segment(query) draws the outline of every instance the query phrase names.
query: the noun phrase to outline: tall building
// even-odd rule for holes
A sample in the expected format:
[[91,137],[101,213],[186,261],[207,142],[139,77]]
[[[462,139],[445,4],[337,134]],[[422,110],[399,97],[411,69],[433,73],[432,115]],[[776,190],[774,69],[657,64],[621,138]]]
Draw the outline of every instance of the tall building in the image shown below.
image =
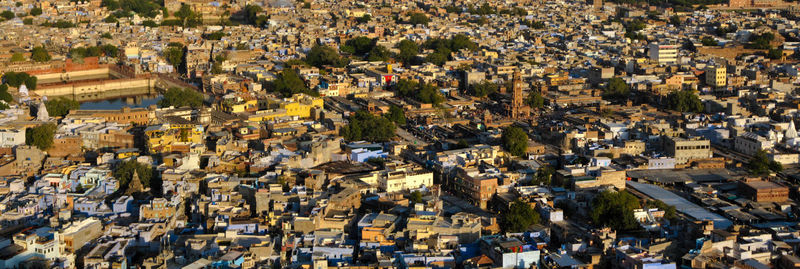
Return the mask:
[[711,66],[706,68],[705,73],[706,78],[705,79],[707,85],[714,87],[722,87],[726,86],[727,76],[727,72],[726,68],[717,66]]
[[649,58],[654,61],[658,62],[660,64],[669,64],[677,62],[678,46],[673,44],[669,44],[651,43],[649,46]]
[[512,87],[512,92],[511,101],[510,105],[506,108],[510,118],[519,119],[528,117],[530,112],[530,108],[524,104],[524,99],[522,91],[522,81],[520,73],[516,70],[513,74]]
[[668,156],[673,157],[677,164],[684,164],[693,160],[706,159],[712,157],[712,153],[709,140],[703,139],[687,139],[676,137],[667,137],[664,141],[664,148]]

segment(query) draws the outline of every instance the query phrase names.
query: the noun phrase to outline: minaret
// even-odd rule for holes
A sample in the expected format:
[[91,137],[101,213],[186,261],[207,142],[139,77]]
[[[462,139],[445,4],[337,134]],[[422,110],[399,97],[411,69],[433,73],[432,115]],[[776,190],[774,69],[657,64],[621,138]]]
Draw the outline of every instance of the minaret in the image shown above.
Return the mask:
[[37,111],[37,120],[40,121],[49,121],[49,114],[46,108],[45,101],[43,100],[39,105]]

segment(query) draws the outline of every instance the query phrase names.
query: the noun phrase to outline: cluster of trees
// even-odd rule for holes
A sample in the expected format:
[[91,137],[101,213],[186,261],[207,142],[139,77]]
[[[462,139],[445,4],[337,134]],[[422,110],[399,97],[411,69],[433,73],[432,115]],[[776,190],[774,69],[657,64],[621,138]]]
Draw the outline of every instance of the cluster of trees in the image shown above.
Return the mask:
[[173,14],[178,20],[182,26],[187,27],[195,27],[203,24],[202,15],[195,13],[188,5],[182,4],[178,11],[174,12]]
[[405,125],[406,123],[406,118],[405,113],[403,109],[395,105],[391,105],[389,111],[383,116],[385,117],[391,121],[398,125]]
[[644,202],[644,206],[648,207],[649,208],[657,208],[664,211],[665,212],[664,217],[665,218],[669,220],[673,220],[677,219],[677,215],[676,208],[673,206],[668,205],[665,203],[659,200],[648,200]]
[[4,101],[0,103],[0,109],[7,109],[9,108],[8,104],[9,104],[13,101],[13,97],[11,95],[8,91],[8,85],[4,84],[0,85],[0,100]]
[[355,19],[357,23],[361,24],[366,23],[370,21],[372,17],[368,14],[364,14],[364,15]]
[[276,79],[271,82],[271,88],[273,92],[281,93],[285,97],[289,97],[295,94],[300,93],[304,93],[313,96],[318,96],[319,93],[308,88],[305,83],[296,71],[290,68],[284,68],[278,75]]
[[37,62],[45,62],[49,61],[53,58],[45,48],[41,46],[37,46],[32,49],[31,54],[31,59]]
[[20,72],[7,72],[3,74],[3,83],[13,87],[19,87],[24,84],[29,90],[35,90],[37,85],[38,78],[34,76],[30,76],[28,73]]
[[427,40],[423,45],[425,48],[434,50],[434,53],[429,54],[426,59],[427,61],[437,65],[441,65],[451,58],[451,52],[467,49],[473,51],[477,49],[478,45],[472,41],[471,41],[469,37],[463,34],[458,34],[448,39],[435,38]]
[[704,111],[704,106],[702,102],[697,95],[693,90],[681,90],[670,93],[667,97],[667,103],[669,108],[676,111],[683,112],[694,112],[698,113]]
[[772,48],[771,43],[775,38],[774,34],[770,32],[767,32],[762,34],[755,34],[750,36],[749,43],[744,47],[751,49],[761,49],[768,50]]
[[639,32],[639,31],[644,29],[646,25],[642,20],[637,19],[630,22],[626,25],[626,30],[625,37],[629,38],[632,40],[646,40],[646,37],[640,33]]
[[82,47],[74,48],[70,49],[69,53],[70,57],[74,59],[78,59],[86,57],[95,57],[103,55],[109,57],[116,57],[118,53],[118,48],[111,44],[108,44],[100,46]]
[[177,70],[181,70],[184,66],[185,52],[185,48],[182,44],[178,43],[170,43],[163,53],[165,60]]
[[[127,12],[132,12],[144,17],[150,18],[154,17],[160,13],[163,6],[157,2],[152,0],[101,0],[101,7],[106,7],[107,9],[112,11],[117,10],[121,10]],[[160,1],[162,3],[164,2]]]
[[313,66],[320,68],[327,65],[338,67],[342,67],[346,66],[350,61],[346,58],[342,57],[336,50],[330,47],[322,45],[315,45],[309,52],[306,58],[305,62]]
[[720,43],[713,37],[709,36],[704,36],[701,40],[702,45],[705,46],[716,46]]
[[344,126],[340,129],[340,133],[347,141],[357,141],[364,140],[374,142],[384,142],[388,141],[395,136],[395,124],[386,117],[376,116],[362,110],[357,112],[354,116],[350,117],[348,125]]
[[498,85],[492,82],[487,80],[483,80],[483,81],[469,85],[467,93],[471,95],[477,97],[485,97],[498,91]]
[[554,168],[548,165],[546,165],[538,168],[533,178],[530,183],[532,185],[551,185],[551,182],[552,176],[555,172]]
[[527,151],[528,143],[528,136],[526,132],[522,129],[518,127],[511,126],[504,129],[502,133],[501,138],[502,144],[505,150],[515,156],[524,156]]
[[505,232],[524,232],[532,225],[540,223],[541,219],[540,214],[534,210],[529,203],[520,200],[516,200],[510,204],[508,212],[503,216],[502,227]]
[[40,25],[40,26],[47,27],[61,28],[62,29],[68,28],[72,28],[76,26],[75,24],[69,21],[62,20],[58,20],[54,22],[45,22],[41,24]]
[[618,231],[628,231],[637,229],[639,226],[633,215],[633,210],[640,208],[639,200],[633,195],[624,190],[616,192],[612,191],[603,191],[596,196],[592,202],[591,218],[595,225],[602,226],[607,226]]
[[424,103],[438,105],[446,99],[440,93],[438,89],[435,85],[428,83],[420,83],[412,80],[400,79],[397,83],[392,86],[393,90],[396,91],[399,96],[413,98],[418,101]]
[[372,39],[362,36],[345,41],[347,42],[341,47],[341,51],[362,57],[366,60],[371,61],[384,61],[388,60],[391,56],[391,54],[387,48],[381,45],[377,45],[377,38]]
[[268,17],[265,15],[261,14],[263,10],[260,6],[254,5],[246,5],[244,9],[244,23],[252,25],[259,27],[263,27],[267,23]]
[[203,100],[203,95],[200,93],[194,90],[186,88],[176,88],[174,87],[169,89],[163,94],[163,98],[157,103],[161,107],[187,107],[198,108],[202,106]]
[[613,100],[622,99],[627,99],[630,93],[630,87],[623,79],[618,77],[614,77],[609,80],[607,85],[603,93],[603,97],[607,99],[615,99]]
[[217,31],[215,32],[203,34],[203,38],[207,40],[220,40],[227,35],[227,34],[221,31]]
[[56,125],[51,123],[46,124],[40,125],[35,127],[26,129],[26,144],[37,147],[41,150],[46,150],[53,146],[53,138],[55,134],[56,129]]
[[0,12],[0,17],[1,17],[5,20],[9,20],[15,18],[16,16],[13,12],[9,10],[4,10],[6,11]]
[[430,21],[430,20],[425,14],[416,12],[415,13],[411,13],[409,16],[409,20],[405,23],[407,24],[418,25],[422,25],[427,26]]
[[79,109],[80,107],[80,103],[74,100],[69,99],[67,98],[61,97],[59,98],[51,99],[45,102],[45,105],[49,115],[57,117],[62,117],[68,114],[70,110]]
[[133,177],[134,170],[139,178],[140,182],[145,188],[150,187],[157,188],[160,182],[154,182],[154,176],[153,169],[150,165],[139,162],[133,159],[119,163],[117,166],[116,166],[113,173],[115,178],[119,180],[120,186],[129,186]]
[[524,99],[525,103],[526,104],[532,108],[540,108],[544,107],[545,100],[544,98],[539,91],[535,90],[534,90],[529,93],[529,94],[525,100]]
[[769,159],[765,150],[761,150],[754,155],[748,163],[747,167],[751,175],[764,176],[768,175],[773,172],[781,172],[783,169],[782,165],[778,162]]
[[523,20],[522,19],[521,24],[533,29],[542,29],[546,27],[546,25],[544,22],[531,20]]
[[419,53],[419,46],[414,42],[410,40],[404,39],[397,44],[396,47],[400,52],[396,55],[397,60],[406,65],[420,64],[416,57]]
[[775,60],[775,59],[779,59],[783,56],[783,52],[781,49],[775,48],[770,48],[766,54],[766,56],[767,58]]

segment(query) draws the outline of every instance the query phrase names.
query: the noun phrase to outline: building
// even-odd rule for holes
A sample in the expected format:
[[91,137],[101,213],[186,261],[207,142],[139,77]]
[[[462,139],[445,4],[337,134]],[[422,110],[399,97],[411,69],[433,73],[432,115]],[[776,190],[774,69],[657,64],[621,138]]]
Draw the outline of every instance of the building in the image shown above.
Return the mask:
[[734,140],[734,149],[739,152],[750,155],[753,155],[757,153],[762,150],[767,150],[773,148],[774,142],[764,137],[751,132],[748,132],[738,136]]
[[176,212],[176,207],[170,204],[169,201],[163,198],[155,198],[148,204],[141,205],[139,212],[140,216],[140,220],[159,219],[163,220],[172,217]]
[[762,180],[758,178],[748,178],[739,182],[739,190],[742,195],[756,202],[786,202],[789,198],[789,188],[770,181]]
[[26,141],[25,134],[25,129],[4,129],[0,131],[0,147],[6,148],[7,147],[13,147],[19,145],[24,145]]
[[676,137],[666,137],[664,140],[664,149],[668,156],[673,157],[675,160],[676,164],[685,164],[693,160],[704,159],[712,157],[712,153],[709,140],[696,138],[687,139]]
[[68,117],[75,118],[103,118],[107,122],[112,122],[122,124],[146,124],[155,117],[154,111],[156,107],[152,106],[149,108],[131,108],[126,106],[118,110],[71,110],[68,115]]
[[76,223],[73,223],[61,232],[57,232],[55,237],[58,239],[60,253],[74,253],[79,249],[87,244],[88,242],[97,238],[103,233],[103,226],[100,220],[93,218],[88,218]]
[[149,151],[156,153],[171,152],[180,146],[185,146],[187,147],[193,144],[199,144],[203,142],[204,128],[202,125],[190,124],[163,124],[151,126],[145,129],[146,140],[146,144]]
[[726,86],[727,80],[727,68],[719,66],[710,66],[705,69],[705,81],[708,86],[715,87],[722,87]]
[[649,50],[649,58],[659,64],[671,64],[677,62],[678,46],[679,45],[667,44],[652,43],[648,46]]

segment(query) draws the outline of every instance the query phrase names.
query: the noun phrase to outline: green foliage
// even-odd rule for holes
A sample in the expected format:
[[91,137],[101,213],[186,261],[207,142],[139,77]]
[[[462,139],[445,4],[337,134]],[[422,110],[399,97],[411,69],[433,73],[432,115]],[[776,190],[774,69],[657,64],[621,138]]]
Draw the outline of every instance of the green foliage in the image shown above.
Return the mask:
[[113,38],[111,34],[108,32],[106,32],[102,34],[101,37],[107,39],[111,39]]
[[769,44],[774,40],[774,36],[771,32],[767,32],[762,34],[755,34],[751,36],[749,40],[749,44],[745,45],[746,48],[753,49],[762,49],[767,50],[773,47]]
[[435,65],[441,66],[442,65],[447,61],[450,55],[438,52],[434,52],[426,56],[425,60]]
[[22,72],[8,72],[3,75],[3,82],[13,87],[19,87],[24,83],[29,90],[35,90],[37,84],[38,78],[34,76],[30,76],[29,74]]
[[504,149],[510,153],[515,156],[524,156],[527,151],[528,143],[528,136],[522,128],[511,126],[504,129],[502,133],[501,139]]
[[341,51],[361,56],[363,56],[372,50],[372,48],[377,44],[377,39],[371,39],[367,37],[363,36],[358,36],[360,37],[353,38],[346,41],[344,46],[341,47]]
[[209,40],[220,40],[224,37],[228,35],[227,34],[221,31],[216,31],[216,32],[205,34],[203,36],[204,39]]
[[67,28],[71,28],[75,27],[75,24],[71,22],[63,20],[58,20],[55,22],[46,22],[41,24],[41,26],[46,27],[51,27],[64,29]]
[[22,53],[16,52],[12,55],[11,60],[11,62],[19,62],[27,60],[25,58],[25,57]]
[[409,17],[409,19],[408,24],[417,25],[423,25],[427,26],[430,20],[429,19],[425,14],[421,13],[412,13]]
[[37,46],[32,49],[31,54],[31,59],[37,62],[46,62],[51,60],[52,58],[48,52],[45,48],[41,46]]
[[45,104],[47,110],[50,116],[62,117],[68,114],[70,110],[80,109],[80,103],[76,101],[62,97],[48,100]]
[[370,21],[372,17],[368,14],[364,14],[363,16],[356,18],[356,22],[360,24],[366,23]]
[[657,208],[664,211],[665,212],[664,217],[665,218],[669,220],[676,220],[678,216],[677,215],[676,208],[673,206],[668,205],[665,203],[659,200],[647,200],[643,205],[649,208]]
[[750,160],[747,165],[749,171],[751,175],[760,176],[764,176],[768,175],[773,172],[780,172],[784,169],[781,164],[775,161],[769,159],[766,151],[760,149]]
[[451,57],[451,52],[466,49],[473,51],[477,50],[478,45],[472,41],[471,41],[469,37],[463,34],[458,34],[448,39],[435,38],[427,40],[423,45],[424,48],[431,49],[435,51],[434,53],[428,55],[426,59],[427,61],[437,65],[441,65]]
[[42,9],[38,7],[33,7],[35,8],[30,9],[30,15],[34,16],[38,16],[42,14]]
[[525,99],[525,103],[532,108],[540,108],[544,107],[545,100],[544,98],[539,91],[534,90],[529,93],[529,94],[527,98]]
[[693,90],[682,90],[673,92],[668,95],[667,98],[668,105],[670,109],[681,112],[694,112],[698,113],[703,111],[704,107],[703,103],[700,100]]
[[783,56],[783,52],[782,49],[774,48],[771,49],[770,48],[766,55],[767,58],[775,60],[775,59],[779,59]]
[[423,201],[422,197],[423,197],[422,193],[420,191],[416,190],[410,193],[410,195],[409,200],[414,203],[422,203]]
[[379,169],[385,169],[385,161],[383,158],[377,157],[373,157],[366,160],[367,163],[376,167]]
[[33,25],[33,18],[25,18],[22,20],[24,25]]
[[303,7],[302,5],[303,9],[310,9],[311,7],[311,3],[307,2],[304,2]]
[[385,117],[391,121],[398,125],[405,125],[406,123],[406,118],[405,113],[402,108],[399,107],[395,105],[391,105],[388,113],[384,114]]
[[639,226],[633,215],[633,210],[640,208],[639,202],[637,198],[626,191],[623,190],[618,192],[610,191],[604,191],[598,194],[594,199],[592,203],[592,207],[591,218],[595,225],[602,226],[607,226],[617,231],[636,230]]
[[403,64],[408,65],[414,64],[414,60],[419,53],[419,46],[414,42],[410,40],[405,39],[400,41],[396,47],[400,50],[399,54],[396,56],[398,60],[402,62]]
[[504,215],[502,224],[504,232],[525,232],[531,225],[541,223],[541,216],[527,203],[520,200],[515,200],[510,206],[509,211]]
[[527,20],[523,20],[522,19],[521,24],[533,29],[543,29],[547,26],[546,25],[545,23],[540,21]]
[[78,59],[86,57],[96,57],[101,56],[116,57],[118,50],[116,46],[109,44],[99,46],[85,47],[81,47],[70,49],[69,53],[70,57],[74,59]]
[[482,3],[484,4],[478,7],[471,7],[467,10],[470,14],[479,15],[486,15],[495,14],[497,13],[496,9],[491,6],[487,3]]
[[108,23],[118,23],[118,20],[116,16],[112,14],[103,19],[103,22]]
[[414,81],[402,79],[392,86],[399,96],[413,98],[420,102],[425,103],[437,105],[446,99],[439,93],[438,89],[435,85],[427,83],[419,83]]
[[[160,14],[162,6],[157,3],[153,0],[120,0],[118,3],[118,8],[126,12],[133,12],[147,18],[152,18],[159,14]],[[117,10],[112,8],[114,0],[108,0],[107,2],[109,10]]]
[[0,103],[0,109],[7,109],[9,108],[8,103],[9,105],[12,101],[13,103],[13,98],[11,95],[8,91],[8,85],[4,84],[0,85],[0,100],[4,101]]
[[701,40],[702,45],[705,46],[716,46],[719,44],[717,40],[714,38],[710,36],[704,36]]
[[119,181],[120,186],[129,186],[133,177],[134,171],[135,171],[140,180],[142,186],[147,187],[151,187],[150,184],[153,178],[153,170],[150,165],[144,164],[139,162],[133,159],[119,163],[115,168],[113,174],[115,178]]
[[184,61],[184,48],[182,45],[178,46],[174,46],[170,45],[163,53],[166,61],[173,66],[176,70],[180,69],[180,68]]
[[260,15],[263,11],[262,7],[255,5],[246,5],[244,11],[244,17],[245,23],[259,27],[263,27],[267,23],[267,19],[266,15]]
[[278,76],[273,82],[273,91],[276,92],[281,93],[283,96],[288,97],[298,93],[303,93],[314,96],[318,96],[317,92],[310,89],[305,85],[305,83],[297,73],[295,70],[288,68],[284,68],[278,75]]
[[681,25],[682,23],[680,16],[676,15],[672,15],[669,20],[670,24],[671,24],[677,27]]
[[330,47],[321,45],[315,45],[309,52],[306,58],[306,62],[311,65],[316,67],[321,68],[327,65],[338,67],[342,67],[346,66],[350,62],[345,58],[341,57],[336,51],[336,50]]
[[141,25],[147,27],[158,27],[159,25],[159,24],[152,20],[144,20]]
[[546,165],[538,168],[535,174],[530,183],[530,185],[551,185],[552,175],[555,174],[555,169],[548,165]]
[[56,125],[51,123],[40,125],[26,130],[26,144],[37,147],[41,150],[46,150],[53,146],[53,138],[55,134],[56,129]]
[[387,118],[375,116],[365,111],[361,110],[351,117],[350,116],[348,125],[344,126],[340,129],[340,135],[349,141],[359,141],[364,140],[374,142],[384,142],[388,141],[395,136],[395,125]]
[[469,85],[468,92],[470,95],[477,97],[485,97],[493,93],[497,92],[499,86],[493,82],[486,80],[481,81],[481,82]]
[[202,106],[203,100],[203,95],[195,90],[186,88],[177,88],[173,87],[168,89],[163,95],[163,98],[157,103],[161,107],[187,107],[198,108]]
[[16,16],[12,11],[6,10],[2,12],[0,12],[0,17],[4,18],[5,20],[9,20],[15,18]]
[[173,15],[179,19],[184,27],[195,27],[203,24],[202,17],[200,14],[196,14],[188,5],[183,4],[178,11],[176,11]]
[[376,45],[371,49],[367,55],[366,60],[371,61],[386,61],[390,59],[391,55],[391,54],[387,48],[381,45]]
[[615,77],[610,79],[606,88],[602,96],[607,99],[626,99],[630,93],[630,89],[628,85],[622,78]]

